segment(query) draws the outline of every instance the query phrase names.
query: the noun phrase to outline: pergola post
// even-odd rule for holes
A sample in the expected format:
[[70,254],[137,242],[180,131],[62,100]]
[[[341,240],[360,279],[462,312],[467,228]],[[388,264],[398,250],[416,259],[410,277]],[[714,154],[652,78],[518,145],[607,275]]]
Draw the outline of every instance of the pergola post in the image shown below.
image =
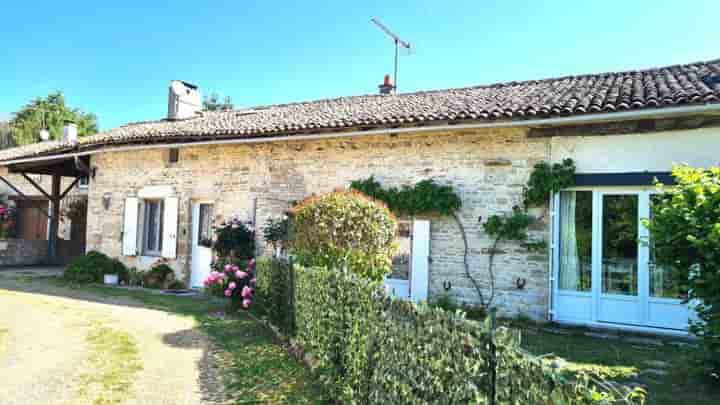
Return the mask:
[[52,175],[51,196],[51,210],[48,243],[48,254],[49,264],[58,264],[58,251],[57,247],[60,213],[61,193],[60,195],[61,180],[62,176],[58,173],[53,173]]

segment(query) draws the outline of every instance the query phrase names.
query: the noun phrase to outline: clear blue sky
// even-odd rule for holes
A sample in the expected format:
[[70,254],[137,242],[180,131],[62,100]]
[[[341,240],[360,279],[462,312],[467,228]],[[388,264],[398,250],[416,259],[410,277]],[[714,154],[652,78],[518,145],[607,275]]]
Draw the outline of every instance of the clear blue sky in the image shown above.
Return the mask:
[[162,118],[166,113],[167,84],[173,78],[197,83],[205,94],[214,91],[232,97],[236,107],[375,93],[384,73],[392,72],[392,43],[368,21],[375,15],[404,38],[416,45],[416,54],[401,57],[399,83],[400,91],[454,87],[573,74],[640,68],[720,58],[720,0],[695,1],[650,0],[560,1],[396,1],[380,0],[311,2],[243,1],[142,1],[128,0],[110,1],[4,1],[0,8],[0,118],[5,118],[33,98],[61,89],[72,106],[96,113],[102,130],[128,122]]

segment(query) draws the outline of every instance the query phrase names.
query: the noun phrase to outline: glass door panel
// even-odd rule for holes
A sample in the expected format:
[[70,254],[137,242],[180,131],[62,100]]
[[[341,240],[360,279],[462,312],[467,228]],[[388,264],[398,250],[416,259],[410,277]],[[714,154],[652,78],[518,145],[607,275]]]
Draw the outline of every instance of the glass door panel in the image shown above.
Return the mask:
[[560,197],[560,224],[559,228],[560,236],[559,271],[558,288],[567,291],[590,292],[592,287],[592,224],[593,220],[592,199],[592,191],[562,191]]
[[[651,297],[661,298],[682,299],[687,298],[687,291],[673,274],[673,268],[672,264],[657,259],[655,253],[655,245],[650,238],[649,249],[649,262],[648,266],[649,274],[649,293]],[[652,218],[654,205],[663,197],[661,195],[655,194],[650,197],[651,206],[650,207],[650,218]]]
[[633,194],[626,194],[622,195],[603,195],[602,238],[601,284],[603,294],[638,296],[638,196]]

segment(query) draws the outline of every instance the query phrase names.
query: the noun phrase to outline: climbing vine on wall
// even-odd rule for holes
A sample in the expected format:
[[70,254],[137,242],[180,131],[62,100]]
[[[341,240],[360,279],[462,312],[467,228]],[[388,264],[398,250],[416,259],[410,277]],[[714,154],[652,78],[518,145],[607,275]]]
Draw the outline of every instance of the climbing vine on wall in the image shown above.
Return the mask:
[[[472,276],[468,262],[469,244],[463,223],[457,213],[461,207],[461,199],[450,186],[437,184],[432,180],[424,180],[412,186],[385,188],[372,176],[366,179],[353,181],[350,187],[371,197],[386,203],[391,210],[398,215],[430,215],[435,214],[451,216],[459,227],[464,246],[464,255],[463,260],[465,272],[479,296],[481,307],[491,308],[495,293],[494,260],[499,244],[506,241],[523,242],[527,250],[542,250],[545,246],[545,242],[528,242],[527,230],[535,219],[518,207],[514,207],[512,213],[504,215],[491,215],[482,226],[486,234],[492,238],[492,245],[488,253],[488,272],[490,284],[489,295],[485,295],[477,280]],[[547,162],[538,163],[534,168],[524,194],[526,206],[541,204],[547,201],[550,194],[573,184],[575,168],[574,162],[569,158],[560,163],[550,166]]]
[[412,186],[405,185],[400,188],[395,187],[385,188],[372,176],[368,179],[353,181],[350,187],[368,196],[386,203],[389,209],[398,215],[412,216],[426,214],[451,215],[461,208],[461,200],[451,186],[437,184],[431,179],[423,180]]
[[574,185],[575,164],[572,159],[565,159],[560,163],[551,164],[543,161],[535,165],[524,190],[524,203],[526,207],[531,206],[544,206],[549,200],[550,195],[563,189]]

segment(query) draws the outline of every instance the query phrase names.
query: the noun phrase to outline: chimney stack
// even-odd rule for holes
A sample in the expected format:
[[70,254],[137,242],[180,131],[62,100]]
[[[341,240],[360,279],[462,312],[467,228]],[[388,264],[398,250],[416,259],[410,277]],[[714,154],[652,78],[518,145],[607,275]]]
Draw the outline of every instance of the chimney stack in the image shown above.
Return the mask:
[[188,119],[193,117],[202,110],[202,102],[198,86],[182,81],[176,80],[170,81],[168,100],[168,119],[173,120]]
[[76,143],[78,137],[77,124],[67,121],[66,120],[63,130],[63,142],[70,143]]
[[385,74],[383,84],[379,85],[379,90],[381,95],[390,95],[395,93],[395,87],[393,84],[389,74]]

